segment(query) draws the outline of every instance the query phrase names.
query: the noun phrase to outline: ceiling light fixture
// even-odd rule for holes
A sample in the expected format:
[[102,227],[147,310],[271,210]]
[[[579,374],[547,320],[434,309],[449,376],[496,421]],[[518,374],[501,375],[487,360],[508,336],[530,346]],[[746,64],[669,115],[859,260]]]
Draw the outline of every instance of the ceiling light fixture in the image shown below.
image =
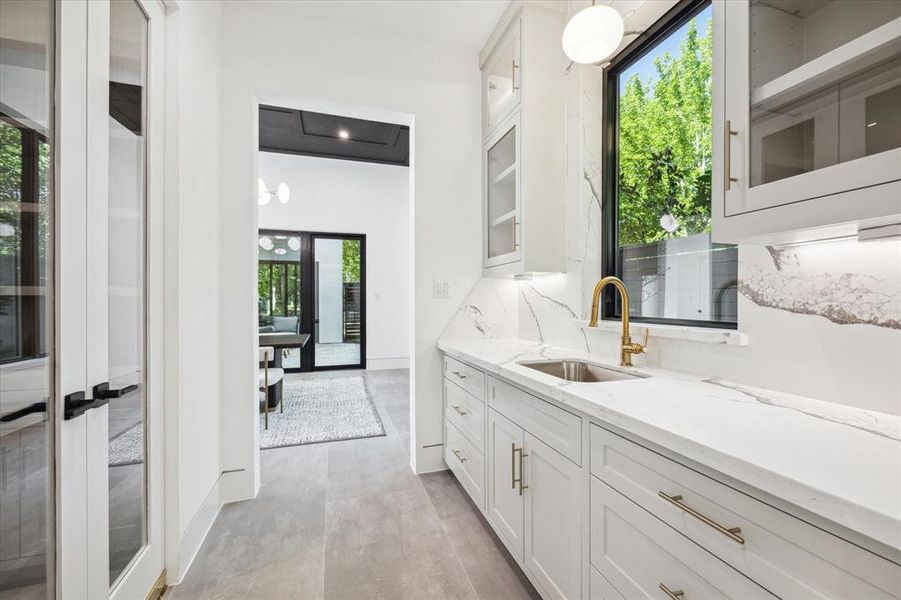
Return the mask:
[[286,254],[287,252],[287,250],[283,248],[276,248],[274,251],[275,254],[281,256]]
[[298,251],[299,250],[301,245],[300,242],[299,238],[293,237],[289,239],[287,243],[289,248],[294,251]]
[[611,56],[619,47],[625,35],[636,35],[641,32],[626,32],[624,28],[624,21],[618,11],[609,6],[595,4],[593,0],[592,5],[580,11],[573,16],[565,27],[562,38],[562,48],[569,59],[576,63],[583,64],[597,64]]
[[343,140],[347,140],[351,137],[348,131],[344,129],[342,129],[338,131],[338,137]]
[[261,237],[259,240],[259,246],[263,249],[268,251],[273,249],[274,245],[273,240],[268,237]]

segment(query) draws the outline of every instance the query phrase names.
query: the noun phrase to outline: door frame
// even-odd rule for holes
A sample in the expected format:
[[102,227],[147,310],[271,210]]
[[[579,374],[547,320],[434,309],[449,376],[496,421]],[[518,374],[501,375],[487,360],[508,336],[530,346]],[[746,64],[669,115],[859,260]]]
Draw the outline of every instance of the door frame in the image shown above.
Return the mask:
[[[292,373],[337,370],[353,370],[366,369],[367,307],[366,297],[367,285],[366,262],[366,234],[342,233],[262,228],[257,231],[257,236],[280,236],[297,237],[300,241],[300,304],[301,308],[300,323],[300,333],[310,333],[310,339],[301,351],[301,366],[297,368],[285,368],[285,373]],[[316,309],[315,262],[315,241],[317,239],[352,239],[360,241],[360,260],[361,280],[360,285],[361,325],[360,362],[348,365],[316,366],[315,359],[315,327],[317,319]],[[257,269],[261,261],[257,259]],[[306,311],[305,307],[313,307]]]

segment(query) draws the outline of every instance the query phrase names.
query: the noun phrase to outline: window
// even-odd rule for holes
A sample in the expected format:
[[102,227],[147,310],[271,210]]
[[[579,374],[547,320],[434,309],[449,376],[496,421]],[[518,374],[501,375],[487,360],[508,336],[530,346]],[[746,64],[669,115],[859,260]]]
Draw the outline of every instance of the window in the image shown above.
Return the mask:
[[[737,247],[711,243],[712,95],[712,9],[709,0],[681,2],[612,61],[606,72],[605,153],[604,272],[622,278],[630,294],[630,317],[637,321],[735,328],[737,319]],[[609,286],[604,296],[604,318],[620,319],[620,300]]]

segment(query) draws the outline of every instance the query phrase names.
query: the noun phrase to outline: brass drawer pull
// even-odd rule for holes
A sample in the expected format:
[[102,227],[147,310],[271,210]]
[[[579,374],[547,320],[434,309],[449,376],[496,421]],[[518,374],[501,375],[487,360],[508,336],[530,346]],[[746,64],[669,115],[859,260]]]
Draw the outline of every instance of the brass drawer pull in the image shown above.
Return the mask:
[[511,79],[512,93],[514,96],[519,88],[516,84],[516,70],[520,67],[516,63],[514,58],[511,62],[512,66],[511,73]]
[[466,375],[461,373],[460,371],[452,371],[453,374],[462,379],[466,379]]
[[462,456],[460,451],[456,449],[452,449],[452,452],[461,463],[467,462],[466,461],[466,457]]
[[674,591],[669,589],[665,584],[661,583],[660,582],[659,587],[667,596],[671,600],[681,600],[685,593],[681,590]]
[[515,490],[517,481],[516,474],[516,454],[517,450],[515,446],[515,442],[511,442],[511,488]]
[[452,407],[459,415],[464,416],[469,412],[462,409],[461,409],[459,405],[452,405]]
[[529,486],[523,484],[523,477],[524,469],[523,460],[528,454],[523,451],[523,448],[519,448],[514,451],[519,453],[519,470],[520,476],[518,480],[519,486],[519,495],[522,496],[524,489],[528,489]]
[[744,538],[738,535],[741,531],[740,527],[726,528],[681,502],[683,497],[680,494],[671,496],[659,490],[658,495],[665,500],[723,534],[739,544],[745,544]]
[[724,171],[725,175],[724,182],[725,191],[729,191],[731,188],[731,184],[738,181],[738,179],[731,176],[731,136],[737,136],[737,132],[731,129],[731,120],[726,120],[725,125],[724,148]]

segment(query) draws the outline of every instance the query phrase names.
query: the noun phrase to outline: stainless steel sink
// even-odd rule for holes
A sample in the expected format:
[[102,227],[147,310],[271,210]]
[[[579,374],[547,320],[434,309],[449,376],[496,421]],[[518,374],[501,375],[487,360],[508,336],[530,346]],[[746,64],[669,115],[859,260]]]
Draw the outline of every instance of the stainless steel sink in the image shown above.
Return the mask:
[[536,370],[567,381],[595,383],[635,379],[648,377],[647,375],[632,373],[579,360],[563,360],[531,361],[525,361],[517,364]]

